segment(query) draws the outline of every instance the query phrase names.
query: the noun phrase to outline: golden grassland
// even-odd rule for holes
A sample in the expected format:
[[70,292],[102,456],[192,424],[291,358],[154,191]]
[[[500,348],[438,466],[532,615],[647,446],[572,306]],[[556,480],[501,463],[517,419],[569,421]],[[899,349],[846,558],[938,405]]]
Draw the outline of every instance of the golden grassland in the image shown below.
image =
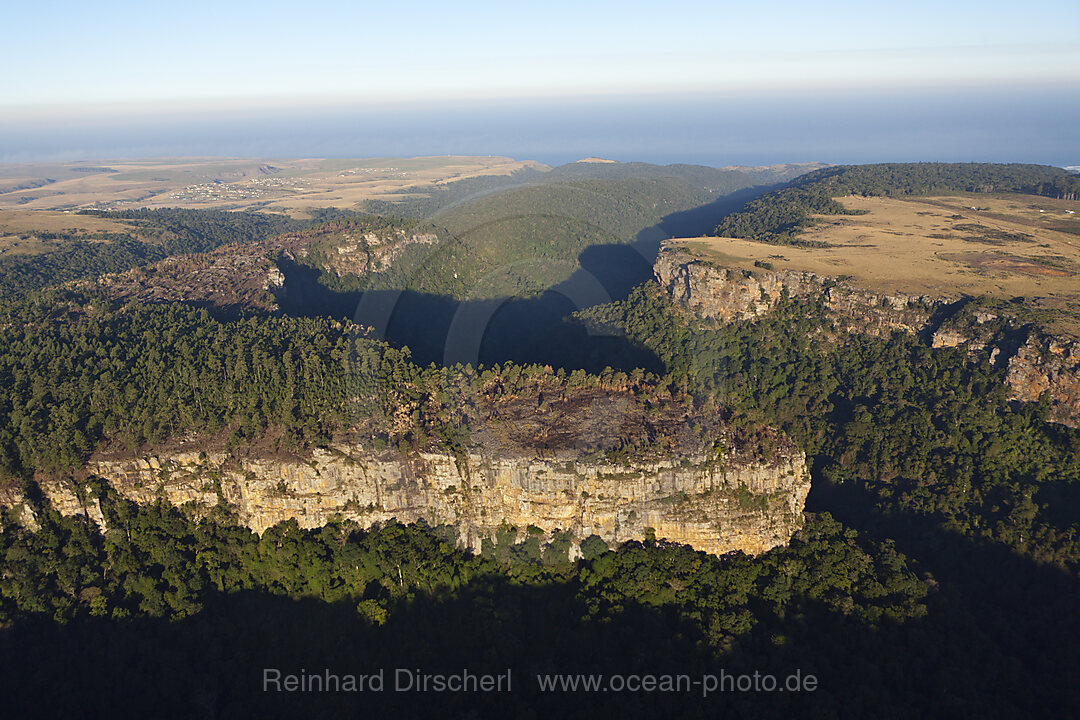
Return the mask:
[[0,209],[43,210],[112,209],[171,207],[270,210],[302,217],[308,209],[318,207],[353,208],[364,200],[400,198],[399,191],[421,192],[436,185],[482,175],[507,174],[526,167],[545,167],[536,163],[501,157],[442,156],[414,158],[333,159],[296,159],[290,160],[191,158],[57,164],[0,164]]
[[87,240],[94,241],[92,234],[107,232],[138,233],[132,226],[121,221],[60,211],[6,210],[0,210],[0,258],[6,255],[33,254],[53,249],[52,243],[39,239],[38,234],[48,232],[58,233],[63,232],[77,236],[87,236]]
[[753,270],[765,264],[779,270],[808,271],[827,276],[844,277],[850,284],[880,293],[954,297],[962,295],[985,296],[1008,300],[1022,298],[1023,305],[1039,314],[1050,329],[1070,335],[1080,335],[1080,202],[1034,196],[1001,194],[914,198],[848,197],[839,201],[850,210],[867,212],[863,215],[818,217],[815,225],[800,235],[799,240],[827,243],[828,247],[796,247],[771,245],[744,239],[709,237],[670,241],[697,256],[730,266]]

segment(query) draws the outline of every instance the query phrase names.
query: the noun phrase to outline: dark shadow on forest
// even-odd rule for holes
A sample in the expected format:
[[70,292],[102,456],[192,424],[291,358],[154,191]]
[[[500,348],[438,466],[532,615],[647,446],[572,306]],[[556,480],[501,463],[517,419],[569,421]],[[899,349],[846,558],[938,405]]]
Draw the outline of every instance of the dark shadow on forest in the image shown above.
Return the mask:
[[[901,546],[934,572],[941,589],[929,598],[929,617],[897,624],[884,619],[876,628],[809,598],[777,616],[760,600],[750,609],[759,620],[717,657],[700,628],[672,604],[656,608],[614,593],[581,595],[575,582],[530,583],[500,575],[479,575],[455,593],[417,591],[391,611],[384,625],[372,624],[358,611],[358,597],[331,603],[253,591],[202,597],[203,610],[177,622],[160,619],[115,620],[84,618],[62,626],[46,619],[20,621],[0,630],[0,677],[4,677],[4,717],[200,718],[293,717],[509,718],[814,717],[1064,717],[1077,707],[1075,581],[1026,561],[925,529],[925,534]],[[704,698],[699,686],[683,692],[539,692],[536,673],[683,674],[698,680],[706,673],[768,673],[783,677],[794,671],[814,675],[821,684],[815,693],[718,692]],[[430,673],[512,674],[512,692],[394,692],[397,668]],[[381,692],[263,692],[263,677],[267,667],[288,674],[383,675]],[[816,497],[841,516],[864,500],[841,493]],[[850,521],[869,535],[882,531],[873,516],[860,513]],[[368,585],[373,599],[386,591],[377,581]],[[596,607],[594,601],[603,594],[613,604]]]
[[[1001,544],[974,539],[944,528],[944,518],[889,510],[868,490],[851,484],[833,484],[814,471],[807,512],[826,512],[868,537],[895,542],[896,549],[919,562],[922,570],[930,573],[939,589],[933,604],[949,615],[945,626],[956,638],[934,641],[940,647],[946,643],[957,654],[956,662],[986,678],[994,678],[1003,697],[1031,699],[1028,708],[1003,707],[994,712],[1000,717],[1060,717],[1080,707],[1080,690],[1068,680],[1080,674],[1080,646],[1074,640],[1080,636],[1080,579],[1058,567],[1037,562]],[[949,689],[955,700],[959,687]],[[956,712],[946,711],[942,715],[955,716]],[[956,711],[967,710],[958,705]]]
[[697,237],[711,233],[725,216],[740,209],[748,202],[764,194],[786,186],[786,183],[767,186],[756,186],[742,189],[721,197],[707,204],[684,211],[676,212],[665,216],[656,227],[669,237]]
[[[695,677],[717,670],[694,625],[669,609],[651,608],[631,600],[606,620],[593,620],[571,584],[532,585],[490,575],[476,579],[456,597],[420,593],[391,613],[383,626],[370,623],[357,611],[357,598],[332,604],[312,599],[297,600],[256,591],[207,597],[202,612],[179,621],[145,618],[124,621],[86,618],[61,626],[46,620],[20,622],[0,632],[0,667],[5,687],[4,717],[211,718],[397,717],[409,718],[678,717],[702,703],[699,693],[541,693],[535,680],[535,673],[686,673]],[[396,692],[397,669],[427,673],[511,674],[502,692]],[[375,675],[382,671],[381,684],[362,692],[263,692],[264,669],[290,674]],[[759,716],[790,717],[796,696]],[[706,702],[723,716],[731,711],[731,701],[718,694]],[[749,697],[746,703],[760,706],[760,699]],[[733,662],[748,662],[736,654]]]
[[[398,346],[409,347],[414,361],[422,365],[491,364],[512,361],[600,371],[606,366],[628,370],[638,366],[658,373],[663,367],[656,356],[619,335],[598,334],[568,316],[574,312],[613,299],[586,268],[579,269],[571,278],[537,297],[460,301],[448,296],[396,290],[334,291],[319,282],[320,271],[284,260],[278,263],[286,278],[287,294],[280,303],[284,312],[291,315],[348,318],[375,328],[377,335]],[[583,263],[600,262],[599,272],[625,297],[636,275],[620,272],[640,256],[630,247],[617,245],[592,248],[583,253]],[[580,302],[581,297],[595,297],[597,302]],[[604,267],[604,260],[618,258]]]
[[668,215],[657,225],[641,230],[632,243],[592,245],[578,256],[579,267],[569,278],[537,296],[458,301],[448,296],[397,290],[336,291],[320,281],[320,270],[284,259],[278,263],[286,279],[286,294],[279,304],[287,315],[344,317],[375,328],[378,335],[395,345],[408,347],[417,363],[490,365],[503,362],[533,363],[598,372],[606,367],[624,370],[640,367],[653,372],[662,372],[662,364],[652,352],[607,329],[588,326],[570,317],[574,312],[626,298],[635,287],[653,277],[653,266],[662,241],[670,237],[700,235],[710,231],[721,217],[772,188],[762,187],[741,190],[694,209]]

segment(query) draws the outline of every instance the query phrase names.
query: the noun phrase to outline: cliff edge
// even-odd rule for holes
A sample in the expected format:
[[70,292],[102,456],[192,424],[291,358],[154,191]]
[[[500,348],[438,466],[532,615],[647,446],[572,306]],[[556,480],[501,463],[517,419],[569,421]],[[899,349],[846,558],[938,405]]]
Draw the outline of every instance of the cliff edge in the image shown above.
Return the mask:
[[861,288],[842,276],[829,276],[807,271],[774,269],[766,263],[752,269],[725,265],[722,258],[702,258],[673,243],[663,245],[654,267],[655,278],[673,300],[700,316],[723,324],[765,316],[786,296],[818,300],[839,331],[887,337],[897,330],[915,335],[932,347],[965,347],[973,353],[988,353],[988,361],[1006,368],[1006,380],[1010,398],[1020,402],[1048,401],[1051,421],[1080,428],[1080,341],[1051,336],[1020,315],[1000,305],[983,307],[969,296],[884,294]]

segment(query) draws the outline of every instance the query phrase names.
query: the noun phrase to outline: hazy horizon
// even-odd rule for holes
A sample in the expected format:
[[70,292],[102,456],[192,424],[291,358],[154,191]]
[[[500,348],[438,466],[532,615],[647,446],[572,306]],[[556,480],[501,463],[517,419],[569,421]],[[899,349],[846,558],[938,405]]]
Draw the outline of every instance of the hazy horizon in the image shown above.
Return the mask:
[[937,161],[1029,162],[1064,166],[1080,164],[1080,86],[986,88],[942,90],[795,92],[780,94],[679,95],[612,98],[556,98],[448,103],[416,103],[367,107],[318,106],[305,109],[252,106],[238,111],[222,106],[185,110],[133,111],[127,116],[74,113],[62,118],[0,121],[0,162],[64,162],[101,159],[201,156],[256,157],[386,157],[432,155],[501,155],[559,165],[592,155],[616,160],[715,165],[754,165],[815,161],[837,163],[932,160]]
[[944,3],[916,0],[898,8],[835,0],[812,4],[783,0],[765,5],[718,3],[549,2],[540,10],[491,2],[449,5],[422,0],[403,12],[392,7],[313,0],[302,7],[274,0],[166,5],[117,2],[104,6],[60,1],[13,6],[5,16],[11,58],[33,58],[5,77],[0,95],[0,162],[59,161],[171,156],[352,157],[459,154],[502,155],[556,164],[595,154],[617,159],[718,165],[813,161],[841,163],[928,160],[1016,161],[1080,165],[1080,44],[1080,14],[1065,0],[1032,0],[1020,13],[1011,7],[966,0]]

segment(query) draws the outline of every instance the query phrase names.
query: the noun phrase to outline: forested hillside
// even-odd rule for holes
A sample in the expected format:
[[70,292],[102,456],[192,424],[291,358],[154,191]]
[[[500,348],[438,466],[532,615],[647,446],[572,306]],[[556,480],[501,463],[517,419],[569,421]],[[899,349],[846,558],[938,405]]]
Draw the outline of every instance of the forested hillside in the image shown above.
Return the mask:
[[[418,259],[403,257],[396,272],[405,273],[406,289],[457,297],[493,297],[538,293],[566,280],[580,266],[579,257],[589,247],[633,243],[643,231],[659,224],[664,216],[707,203],[713,196],[706,190],[674,178],[655,179],[583,180],[514,189],[452,208],[436,216],[432,222],[446,229],[452,239]],[[663,234],[656,229],[655,240]]]
[[367,444],[372,451],[438,449],[458,452],[470,446],[470,427],[513,410],[589,401],[595,392],[619,395],[624,417],[635,415],[638,404],[648,419],[638,435],[624,427],[605,450],[628,457],[667,447],[685,432],[684,422],[696,416],[702,434],[716,416],[693,408],[697,399],[669,377],[607,369],[599,374],[509,363],[487,368],[417,366],[409,353],[366,338],[362,327],[329,319],[251,316],[227,322],[181,304],[118,305],[90,295],[57,291],[36,298],[33,306],[17,305],[19,317],[46,319],[58,312],[71,320],[8,324],[0,332],[0,474],[9,480],[38,471],[68,471],[80,468],[93,450],[108,447],[134,452],[182,436],[195,436],[230,450],[252,445],[271,452],[301,453],[313,445],[343,438]]
[[[305,268],[290,273],[291,262],[284,267],[292,295],[286,301],[286,312],[346,317],[376,327],[383,337],[398,345],[408,346],[420,362],[530,362],[534,347],[573,310],[624,297],[631,287],[648,278],[661,240],[689,228],[701,232],[711,225],[715,203],[740,203],[758,191],[740,174],[695,167],[583,163],[552,170],[539,182],[488,193],[447,207],[428,219],[383,217],[377,221],[350,219],[354,225],[316,240],[297,261]],[[460,354],[446,353],[455,318],[480,314],[484,332]]]
[[841,340],[829,340],[822,330],[832,325],[818,305],[792,300],[768,319],[711,329],[686,319],[656,287],[642,286],[626,301],[580,313],[582,322],[620,327],[630,339],[655,353],[675,377],[702,391],[714,393],[750,418],[779,424],[807,452],[822,493],[829,487],[855,488],[887,513],[920,516],[949,532],[1002,544],[1044,562],[1057,564],[1073,573],[1080,569],[1080,545],[1075,535],[1075,498],[1080,490],[1080,432],[1045,423],[1046,408],[1036,405],[1012,407],[1006,402],[1002,370],[987,362],[989,350],[972,359],[966,348],[930,349],[900,331],[887,340],[840,333]]
[[[478,557],[462,552],[445,541],[445,529],[391,524],[367,533],[345,523],[305,532],[289,522],[258,536],[220,516],[194,523],[172,508],[105,499],[110,522],[118,531],[100,535],[79,522],[46,513],[36,534],[7,526],[0,537],[4,566],[18,569],[0,579],[0,622],[17,622],[0,648],[0,666],[12,689],[4,702],[11,713],[78,714],[115,706],[123,716],[187,717],[210,705],[223,717],[292,713],[396,712],[412,718],[424,713],[480,716],[595,713],[641,717],[702,707],[722,718],[753,708],[757,717],[782,717],[817,701],[822,708],[857,709],[885,699],[901,713],[933,707],[922,695],[942,666],[939,660],[896,685],[891,675],[901,665],[879,652],[899,641],[917,649],[902,633],[921,624],[932,585],[888,544],[864,540],[827,517],[817,518],[791,546],[752,560],[742,556],[717,558],[652,541],[626,544],[613,553],[596,537],[585,543],[585,559],[568,563],[566,542],[540,546],[532,535],[509,528]],[[540,692],[534,674],[570,669],[582,672],[677,672],[695,676],[753,664],[782,678],[796,671],[836,685],[821,693],[750,694],[735,704],[722,692],[703,699],[699,690],[648,699],[641,694]],[[262,667],[300,669],[326,666],[340,673],[388,673],[385,693],[278,694],[261,691]],[[464,665],[476,673],[513,671],[513,691],[493,700],[491,694],[399,694],[392,691],[394,668],[422,668],[427,672],[459,672]],[[959,673],[954,676],[963,695],[984,687],[977,675]],[[848,637],[845,646],[820,644],[825,632]],[[877,671],[867,683],[867,663]],[[993,695],[979,705],[992,708]]]
[[[424,193],[402,192],[400,199],[367,201],[363,209],[376,214],[417,219],[431,218],[443,210],[509,189],[573,181],[652,180],[672,181],[704,189],[716,195],[724,195],[750,186],[775,182],[776,174],[767,167],[756,173],[718,169],[705,166],[680,164],[664,166],[637,162],[623,163],[580,162],[566,164],[546,170],[524,169],[508,175],[494,175],[458,180],[437,186]],[[777,169],[781,176],[786,171]]]

